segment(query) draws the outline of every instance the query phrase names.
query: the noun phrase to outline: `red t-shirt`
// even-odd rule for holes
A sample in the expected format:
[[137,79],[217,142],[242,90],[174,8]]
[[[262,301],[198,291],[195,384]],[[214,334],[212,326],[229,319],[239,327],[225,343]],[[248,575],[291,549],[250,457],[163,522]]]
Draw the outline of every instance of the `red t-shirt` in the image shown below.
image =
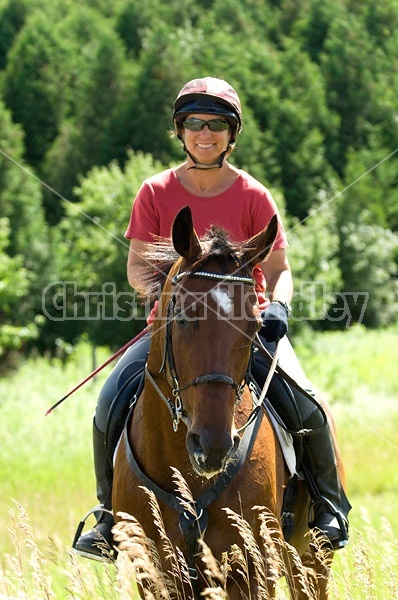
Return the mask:
[[[178,179],[173,169],[168,169],[144,181],[134,201],[129,224],[125,234],[125,238],[153,242],[153,236],[170,237],[173,220],[180,209],[187,205],[191,208],[195,230],[202,237],[212,224],[220,226],[228,231],[232,240],[239,242],[244,241],[258,233],[267,225],[274,214],[278,214],[279,230],[273,248],[274,250],[288,247],[288,243],[275,201],[267,188],[244,171],[240,170],[234,183],[225,191],[217,195],[209,197],[198,196],[185,189]],[[260,268],[256,267],[253,274],[257,283],[256,289],[259,296],[259,302],[261,310],[268,302],[265,297],[265,280]]]

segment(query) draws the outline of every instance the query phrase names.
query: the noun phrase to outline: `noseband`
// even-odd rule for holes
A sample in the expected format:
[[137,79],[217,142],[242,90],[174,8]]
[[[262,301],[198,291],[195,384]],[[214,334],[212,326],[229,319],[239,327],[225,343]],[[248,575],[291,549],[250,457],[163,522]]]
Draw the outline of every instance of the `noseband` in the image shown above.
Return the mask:
[[[172,344],[172,323],[174,319],[175,296],[174,293],[167,307],[166,331],[164,351],[162,364],[159,373],[164,371],[172,391],[174,403],[162,393],[146,366],[146,374],[152,384],[166,403],[171,413],[174,431],[178,431],[179,421],[181,420],[187,424],[187,417],[182,402],[180,392],[191,387],[195,387],[202,384],[215,383],[219,383],[232,386],[235,391],[237,405],[241,402],[241,395],[245,386],[247,377],[245,376],[244,381],[238,385],[232,378],[224,374],[212,373],[197,377],[187,384],[180,386],[174,359]],[[248,285],[254,286],[255,282],[253,278],[248,276],[240,276],[220,274],[206,271],[185,271],[178,274],[172,278],[172,285],[176,286],[179,281],[186,277],[191,277],[202,278],[221,282],[234,283],[242,283]]]

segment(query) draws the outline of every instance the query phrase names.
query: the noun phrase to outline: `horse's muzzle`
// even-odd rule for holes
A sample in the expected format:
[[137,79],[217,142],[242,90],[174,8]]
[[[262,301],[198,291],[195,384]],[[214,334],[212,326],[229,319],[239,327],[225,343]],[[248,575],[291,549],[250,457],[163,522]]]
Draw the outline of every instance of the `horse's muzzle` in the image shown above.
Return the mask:
[[191,463],[197,474],[203,477],[210,478],[218,474],[224,470],[228,461],[234,456],[239,446],[240,438],[236,432],[233,434],[226,433],[222,435],[214,435],[209,431],[205,431],[200,434],[190,430],[187,435],[187,448]]

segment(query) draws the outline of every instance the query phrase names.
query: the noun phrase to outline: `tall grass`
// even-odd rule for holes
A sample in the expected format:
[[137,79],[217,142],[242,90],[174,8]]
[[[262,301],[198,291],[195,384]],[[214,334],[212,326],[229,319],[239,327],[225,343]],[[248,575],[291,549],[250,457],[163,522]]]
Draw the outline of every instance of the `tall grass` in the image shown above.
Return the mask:
[[[90,354],[87,347],[79,346],[67,366],[57,361],[51,363],[42,359],[30,360],[11,376],[0,381],[0,526],[0,598],[58,599],[91,598],[128,599],[137,597],[130,560],[119,560],[117,568],[77,558],[69,549],[78,521],[95,502],[91,444],[91,422],[99,389],[109,369],[92,384],[88,384],[46,418],[45,410],[91,371]],[[398,383],[394,368],[398,362],[397,331],[369,332],[358,327],[347,333],[316,335],[295,345],[306,371],[320,388],[327,391],[333,406],[347,473],[349,498],[354,507],[351,516],[351,544],[335,556],[331,589],[333,599],[398,599],[398,524],[397,507],[398,409],[396,402]],[[288,598],[282,581],[277,598]],[[208,597],[222,597],[218,584]],[[103,351],[100,360],[107,356]]]
[[[121,548],[116,565],[97,563],[78,558],[71,550],[49,538],[44,550],[40,547],[29,519],[21,504],[9,510],[10,520],[9,534],[13,544],[13,553],[2,555],[0,561],[0,599],[45,600],[64,598],[71,600],[90,600],[102,598],[106,600],[138,600],[136,581],[151,586],[145,597],[149,599],[180,600],[193,597],[182,593],[176,587],[180,581],[188,581],[187,568],[183,555],[178,549],[173,549],[164,535],[165,542],[170,558],[170,567],[166,573],[159,566],[159,559],[139,523],[127,514],[118,526],[116,536]],[[386,600],[398,598],[398,540],[386,518],[380,518],[381,536],[369,522],[368,515],[363,515],[360,529],[351,532],[351,546],[335,557],[330,582],[330,600]],[[216,561],[207,546],[203,543],[203,571],[209,583],[202,596],[212,600],[226,600],[226,575],[230,565],[238,563],[248,582],[247,555],[256,560],[256,576],[263,584],[271,578],[275,581],[286,572],[281,559],[281,549],[269,533],[272,525],[266,512],[259,510],[259,517],[262,521],[262,539],[268,555],[272,556],[272,564],[264,565],[262,548],[255,543],[248,524],[230,510],[231,526],[238,526],[242,536],[242,549],[235,546],[221,564]],[[312,587],[312,581],[302,566],[294,549],[286,545],[288,551],[300,568],[298,584],[307,591],[309,600],[316,600],[317,596]],[[283,577],[277,584],[276,600],[288,600],[289,596],[286,582]],[[54,572],[62,575],[64,582],[62,589],[54,583]],[[242,599],[250,598],[248,587],[242,589]],[[261,597],[265,600],[269,598],[265,585]],[[159,518],[160,512],[156,505],[154,518]]]
[[[375,523],[383,516],[389,520],[397,537],[398,534],[398,505],[397,501],[398,485],[398,386],[397,367],[398,361],[397,328],[386,331],[370,331],[358,326],[345,333],[332,333],[314,336],[295,345],[305,370],[312,378],[319,389],[326,392],[332,405],[338,428],[339,441],[346,470],[350,500],[354,507],[365,506]],[[359,527],[359,510],[352,510],[351,522]]]

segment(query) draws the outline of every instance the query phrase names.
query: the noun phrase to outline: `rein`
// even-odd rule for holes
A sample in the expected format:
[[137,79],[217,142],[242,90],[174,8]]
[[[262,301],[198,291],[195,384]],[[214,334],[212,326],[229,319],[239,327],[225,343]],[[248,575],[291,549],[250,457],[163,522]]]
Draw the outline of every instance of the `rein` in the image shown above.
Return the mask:
[[[203,551],[198,542],[204,537],[208,520],[206,508],[213,503],[232,481],[244,463],[255,442],[262,418],[261,402],[256,401],[255,390],[249,385],[252,396],[254,407],[245,424],[238,432],[243,434],[237,450],[232,460],[228,461],[226,468],[211,487],[207,489],[196,499],[188,510],[185,502],[174,494],[163,490],[142,471],[135,458],[128,437],[128,426],[134,406],[132,406],[129,417],[126,421],[124,432],[124,440],[126,456],[130,467],[140,481],[168,506],[179,513],[179,524],[187,549],[187,561],[189,577],[196,597],[199,598],[201,593],[195,561],[196,557]],[[180,385],[174,359],[172,344],[172,324],[174,316],[175,299],[174,294],[168,305],[163,359],[159,374],[163,372],[171,390],[172,400],[163,393],[145,364],[145,375],[159,396],[165,403],[172,417],[173,429],[176,433],[180,420],[189,427],[189,421],[183,406],[180,392],[187,389],[201,384],[216,383],[233,386],[236,396],[236,404],[240,403],[243,390],[249,379],[249,368],[243,382],[239,384],[226,374],[211,373],[197,377],[185,385]],[[184,271],[171,278],[174,287],[185,277],[198,277],[219,281],[244,284],[254,286],[255,282],[251,277],[219,274],[206,271]],[[262,396],[266,394],[271,376],[267,380]],[[276,367],[277,356],[274,362]]]
[[[130,467],[140,482],[170,508],[179,513],[179,525],[186,544],[188,572],[195,595],[199,599],[201,591],[198,580],[198,572],[195,565],[195,559],[202,551],[199,542],[204,536],[208,522],[207,507],[214,502],[232,481],[244,463],[255,442],[263,415],[262,404],[267,392],[278,361],[277,345],[269,373],[259,398],[250,381],[250,365],[248,368],[243,382],[239,384],[226,374],[211,373],[197,377],[185,385],[180,385],[173,354],[172,341],[172,326],[174,315],[175,298],[173,294],[167,308],[166,332],[162,364],[158,374],[163,373],[171,389],[172,400],[164,394],[146,365],[145,370],[146,378],[166,405],[172,418],[173,430],[177,432],[180,421],[189,427],[189,420],[184,409],[180,393],[188,388],[203,384],[216,383],[233,386],[236,396],[236,404],[240,403],[244,388],[247,383],[251,393],[254,407],[245,424],[237,432],[243,433],[237,450],[232,460],[229,460],[224,471],[220,474],[213,485],[207,489],[187,508],[187,503],[173,493],[168,492],[161,488],[142,471],[133,453],[128,436],[130,422],[135,403],[131,407],[129,415],[126,421],[123,435],[126,455]],[[251,277],[219,274],[206,271],[184,271],[171,278],[174,287],[185,277],[199,277],[212,280],[250,285],[254,286],[255,282]]]
[[[159,395],[166,404],[173,420],[173,429],[176,433],[181,419],[187,426],[188,420],[184,410],[180,392],[192,387],[203,384],[214,383],[218,383],[232,386],[235,391],[237,406],[241,401],[241,396],[248,379],[248,372],[246,374],[243,382],[239,384],[230,377],[224,374],[212,373],[200,376],[185,385],[180,385],[174,359],[172,344],[172,324],[174,317],[174,311],[175,299],[173,294],[167,308],[167,313],[165,343],[162,365],[158,374],[164,372],[167,380],[171,388],[171,393],[175,402],[165,396],[157,384],[153,376],[145,366],[145,373],[148,379]],[[172,285],[176,286],[180,281],[186,277],[195,277],[230,283],[242,283],[248,285],[254,286],[255,282],[252,277],[220,274],[207,271],[185,271],[178,274],[172,278]]]
[[246,429],[232,460],[228,461],[226,468],[219,476],[213,485],[204,491],[191,505],[188,510],[186,501],[160,487],[142,471],[133,453],[129,440],[129,425],[136,402],[131,407],[125,423],[123,434],[125,450],[129,466],[143,485],[155,494],[157,498],[173,510],[179,513],[179,526],[187,547],[187,562],[189,576],[193,587],[196,591],[198,599],[200,592],[198,585],[198,574],[195,564],[195,558],[203,551],[197,542],[203,538],[207,527],[208,517],[206,510],[225,490],[235,477],[250,453],[256,439],[263,415],[260,404],[256,407],[248,421]]
[[[256,334],[254,344],[258,350],[271,365],[263,390],[260,397],[281,427],[293,436],[299,438],[319,433],[328,423],[328,419],[324,409],[319,401],[317,401],[314,393],[310,390],[304,388],[279,365],[275,359],[278,352],[278,343],[276,346],[274,356],[267,350],[261,341],[260,337]],[[312,402],[321,413],[323,421],[322,425],[314,429],[310,429],[304,428],[297,431],[288,429],[285,424],[271,404],[265,397],[272,375],[276,372],[283,379],[294,387],[302,394]],[[266,389],[264,394],[264,387]]]

